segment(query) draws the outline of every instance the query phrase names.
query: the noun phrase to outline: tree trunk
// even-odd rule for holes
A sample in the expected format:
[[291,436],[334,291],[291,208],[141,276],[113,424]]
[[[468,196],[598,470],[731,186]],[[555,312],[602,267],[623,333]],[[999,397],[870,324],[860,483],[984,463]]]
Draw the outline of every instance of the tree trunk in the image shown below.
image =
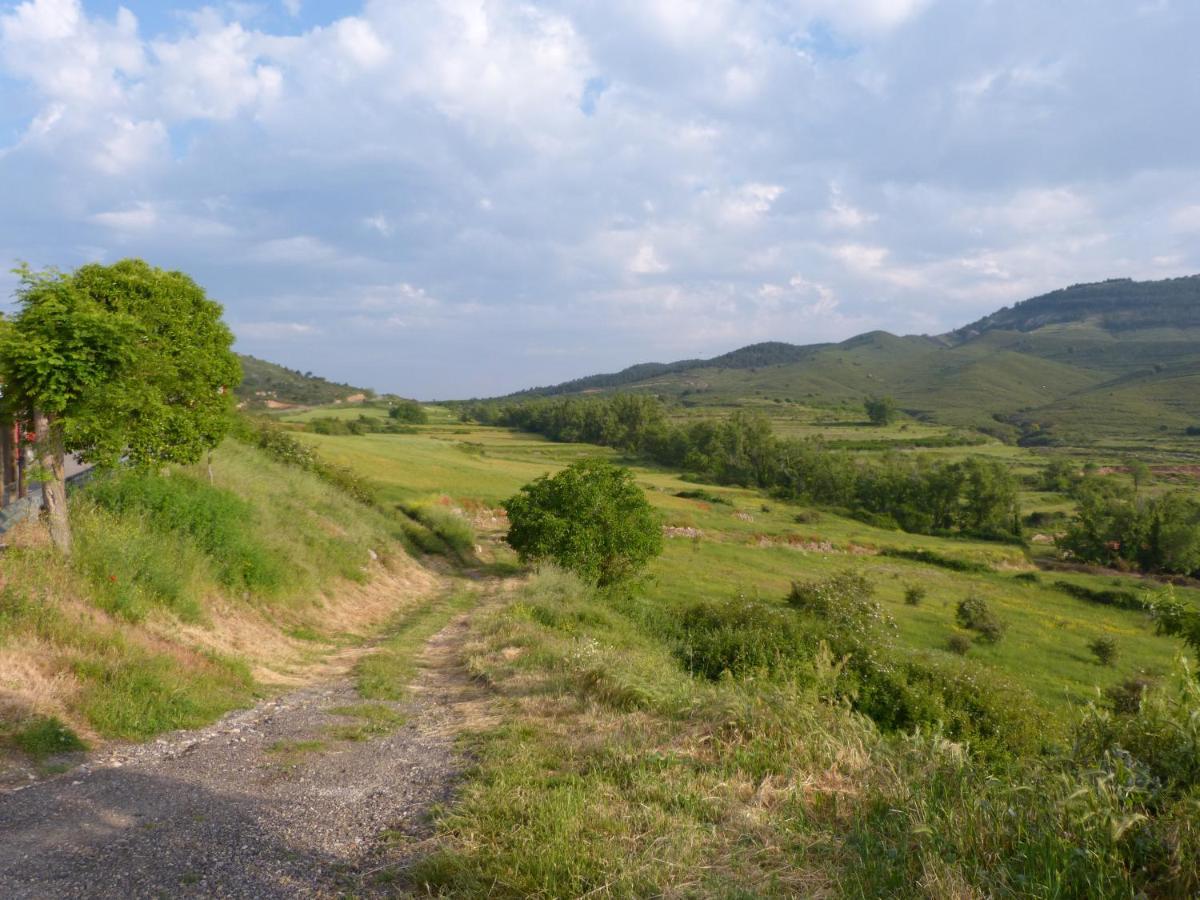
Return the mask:
[[43,506],[53,543],[65,555],[70,555],[72,548],[72,538],[68,516],[65,474],[65,463],[61,427],[44,413],[35,412],[34,421],[40,465],[44,475],[50,477],[42,483]]
[[0,506],[5,505],[13,501],[16,495],[18,475],[16,429],[15,424],[1,423],[0,428],[0,456],[2,456],[3,484],[3,495],[0,499]]

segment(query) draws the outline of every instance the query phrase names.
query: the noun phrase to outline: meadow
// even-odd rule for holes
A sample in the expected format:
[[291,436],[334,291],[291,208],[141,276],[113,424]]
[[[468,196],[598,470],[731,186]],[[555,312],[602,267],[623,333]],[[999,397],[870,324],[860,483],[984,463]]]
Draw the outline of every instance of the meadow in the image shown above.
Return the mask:
[[[1120,589],[1140,594],[1157,586],[1133,575],[1038,572],[1019,546],[966,539],[950,539],[882,529],[828,511],[776,500],[759,491],[697,484],[674,472],[621,458],[614,450],[580,444],[561,444],[507,429],[444,422],[420,427],[410,434],[345,436],[296,435],[317,447],[322,456],[369,476],[388,502],[400,503],[443,498],[463,508],[495,507],[530,480],[592,454],[632,465],[638,481],[662,515],[668,537],[664,555],[652,565],[644,591],[648,602],[675,611],[694,603],[741,596],[781,604],[792,582],[819,578],[850,568],[870,577],[903,645],[914,652],[950,657],[947,641],[956,630],[954,614],[958,602],[971,594],[989,599],[1009,629],[1003,642],[973,645],[968,657],[1029,692],[1057,720],[1097,698],[1099,692],[1136,673],[1167,671],[1179,649],[1178,641],[1156,635],[1147,613],[1102,606],[1068,595],[1054,584],[1064,580],[1097,591]],[[1044,462],[1031,452],[998,444],[987,448],[1020,471],[1036,471]],[[882,553],[921,551],[980,566],[980,571],[966,572]],[[1087,646],[1098,637],[1113,637],[1120,649],[1116,666],[1099,666]],[[1070,504],[1062,495],[1028,491],[1022,495],[1026,509],[1063,510]],[[906,589],[915,585],[925,589],[924,599],[916,606],[905,603]],[[957,454],[982,448],[952,448]]]
[[[903,533],[747,489],[702,484],[594,445],[553,443],[535,435],[453,422],[442,420],[401,435],[295,436],[374,481],[386,505],[423,503],[466,511],[477,523],[494,572],[517,572],[497,506],[529,480],[592,454],[628,465],[665,524],[665,551],[633,590],[600,592],[549,566],[517,578],[506,599],[473,610],[465,665],[492,696],[494,726],[463,740],[475,764],[453,803],[439,812],[429,852],[410,866],[379,876],[434,895],[516,897],[611,896],[1083,897],[1192,896],[1200,886],[1200,821],[1194,798],[1200,740],[1195,680],[1179,671],[1180,642],[1156,634],[1147,612],[1080,599],[1110,592],[1140,598],[1162,586],[1131,574],[1040,571],[1016,544]],[[951,721],[894,731],[855,711],[856,697],[842,689],[848,660],[801,649],[811,619],[795,619],[785,600],[793,584],[827,580],[849,570],[865,575],[892,630],[882,625],[877,637],[887,667],[910,661],[946,701],[946,714],[980,719],[954,740]],[[1007,628],[999,644],[967,640],[965,659],[948,650],[958,602],[983,597]],[[1158,676],[1161,687],[1133,718],[1110,713],[1104,690],[1146,673]],[[1025,473],[1038,473],[1046,458],[999,445],[987,449]],[[1065,496],[1028,489],[1022,499],[1052,510],[1070,506]],[[1103,666],[1088,646],[1102,636],[1116,641],[1116,664]],[[718,669],[749,657],[781,667]]]

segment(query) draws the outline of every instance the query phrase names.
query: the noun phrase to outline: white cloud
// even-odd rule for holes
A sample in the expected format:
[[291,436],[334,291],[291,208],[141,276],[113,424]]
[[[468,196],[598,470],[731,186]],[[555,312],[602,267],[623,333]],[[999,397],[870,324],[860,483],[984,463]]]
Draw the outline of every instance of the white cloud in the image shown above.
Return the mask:
[[[1072,282],[1119,275],[1162,276],[1200,270],[1200,167],[1195,152],[1200,100],[1191,89],[1200,5],[1163,4],[1147,15],[1119,4],[908,0],[625,0],[588,4],[549,0],[362,0],[349,16],[310,26],[316,4],[216,4],[169,20],[161,32],[98,0],[26,0],[0,10],[0,67],[9,143],[0,150],[0,188],[6,200],[0,243],[13,257],[65,266],[135,252],[193,272],[247,328],[241,339],[305,348],[304,367],[346,366],[332,374],[389,388],[395,379],[460,379],[466,393],[486,393],[637,361],[724,351],[747,339],[836,339],[867,327],[942,331],[999,305]],[[443,375],[451,353],[464,362]],[[584,350],[550,356],[546,347]]]
[[390,237],[393,232],[393,228],[386,215],[382,213],[377,213],[368,217],[363,220],[364,225],[385,237]]
[[373,68],[384,62],[389,54],[389,50],[373,29],[370,23],[360,18],[350,17],[335,22],[333,29],[339,47],[344,55],[363,68]]
[[630,272],[637,274],[660,274],[668,271],[668,266],[659,259],[655,247],[648,243],[643,243],[637,249],[628,266]]
[[238,337],[271,341],[291,339],[302,337],[314,336],[321,333],[321,329],[309,323],[290,321],[257,321],[234,324],[233,329]]

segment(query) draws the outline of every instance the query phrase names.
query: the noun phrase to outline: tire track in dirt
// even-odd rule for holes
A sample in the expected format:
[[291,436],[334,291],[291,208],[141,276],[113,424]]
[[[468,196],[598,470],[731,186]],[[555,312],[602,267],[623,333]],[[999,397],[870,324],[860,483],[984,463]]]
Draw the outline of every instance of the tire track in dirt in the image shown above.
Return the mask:
[[[464,731],[487,727],[493,721],[488,691],[470,679],[460,655],[469,627],[469,614],[458,616],[425,643],[416,661],[417,673],[403,701],[362,701],[349,670],[356,655],[343,656],[340,674],[228,716],[203,730],[176,733],[149,744],[119,747],[62,776],[0,796],[0,895],[9,898],[84,897],[330,897],[374,892],[374,874],[387,870],[392,878],[421,853],[423,841],[431,835],[430,808],[450,799],[464,766],[455,738]],[[490,578],[472,586],[484,604],[503,584]]]

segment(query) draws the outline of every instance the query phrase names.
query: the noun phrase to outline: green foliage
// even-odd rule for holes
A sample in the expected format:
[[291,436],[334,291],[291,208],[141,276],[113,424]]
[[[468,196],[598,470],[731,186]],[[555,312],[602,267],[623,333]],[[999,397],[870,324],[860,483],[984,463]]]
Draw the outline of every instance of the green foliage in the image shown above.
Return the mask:
[[996,616],[987,600],[977,595],[972,595],[960,601],[956,608],[956,621],[964,628],[976,632],[980,640],[987,643],[998,643],[1003,637],[1006,627]]
[[1109,478],[1086,477],[1077,489],[1078,508],[1073,522],[1058,542],[1060,549],[1081,560],[1120,567],[1185,574],[1200,572],[1200,499],[1188,492],[1174,491],[1153,497],[1139,494],[1127,486]]
[[712,504],[727,505],[731,505],[731,501],[726,498],[712,492],[701,489],[689,489],[676,492],[675,496],[680,498],[697,500]]
[[917,585],[910,585],[906,587],[904,594],[904,601],[906,605],[913,606],[917,606],[921,604],[927,595],[927,591],[924,587]]
[[83,711],[97,731],[110,738],[144,739],[164,731],[200,726],[244,702],[252,693],[252,677],[244,665],[213,657],[200,666],[181,666],[179,661],[166,656],[151,655],[129,649],[123,655],[79,660],[75,665],[75,673],[85,685],[81,700]]
[[1068,493],[1073,492],[1080,478],[1079,467],[1069,458],[1059,456],[1052,459],[1040,473],[1039,486],[1041,490],[1049,492]]
[[1054,581],[1054,587],[1066,594],[1093,603],[1135,611],[1139,611],[1145,608],[1145,602],[1138,594],[1131,591],[1108,589],[1095,589],[1063,580]]
[[461,558],[467,558],[473,555],[476,544],[476,535],[470,523],[462,514],[442,504],[427,502],[402,504],[401,508],[405,514],[419,522],[451,548]]
[[1118,656],[1118,646],[1116,640],[1110,637],[1103,636],[1096,638],[1089,642],[1088,647],[1095,657],[1100,665],[1107,666],[1113,666]]
[[332,403],[356,394],[373,395],[371,390],[333,382],[309,372],[294,370],[247,355],[240,355],[244,377],[237,392],[238,397],[253,404],[270,398],[281,402],[305,405],[316,405]]
[[1107,754],[1120,750],[1130,755],[1135,768],[1142,768],[1162,786],[1158,789],[1167,796],[1176,798],[1192,794],[1200,784],[1200,683],[1181,662],[1166,682],[1145,692],[1136,712],[1126,715],[1116,715],[1095,707],[1081,723],[1075,738],[1073,752],[1078,760],[1095,764]]
[[1154,596],[1148,604],[1154,616],[1159,633],[1179,637],[1194,655],[1200,659],[1200,611],[1190,606],[1176,596],[1173,587],[1168,585]]
[[123,457],[133,462],[193,462],[219,442],[229,429],[233,387],[241,380],[241,370],[230,348],[234,337],[221,319],[222,307],[206,298],[203,290],[184,274],[156,269],[139,260],[125,260],[110,266],[86,265],[70,276],[21,270],[22,286],[18,293],[19,312],[0,336],[0,374],[9,388],[8,403],[49,413],[60,423],[66,449],[98,463],[111,464]]
[[87,750],[87,745],[73,731],[55,716],[36,716],[20,725],[11,735],[11,740],[17,747],[30,756],[40,760],[57,754]]
[[396,421],[411,424],[427,424],[428,417],[423,406],[416,400],[400,399],[388,408],[388,417]]
[[698,420],[684,427],[668,424],[662,405],[650,396],[620,394],[607,398],[531,401],[513,405],[479,404],[466,411],[479,421],[506,425],[546,435],[553,440],[596,443],[643,455],[663,465],[690,470],[713,482],[769,489],[784,498],[847,508],[865,520],[893,522],[906,530],[925,533],[962,532],[989,538],[1016,540],[1021,536],[1016,481],[1004,466],[993,460],[974,458],[949,463],[892,454],[868,466],[850,453],[831,450],[817,442],[777,439],[767,418],[741,409],[722,420]]
[[886,426],[892,424],[898,416],[899,411],[893,398],[889,397],[870,397],[864,401],[864,408],[871,424],[877,426]]
[[848,570],[825,579],[807,582],[794,582],[786,601],[791,608],[820,620],[824,637],[830,639],[836,653],[862,651],[877,641],[882,630],[894,626],[874,597],[874,585],[858,571]]
[[888,547],[880,551],[882,555],[914,561],[936,566],[960,573],[986,573],[992,570],[985,564],[948,556],[931,550]]
[[798,670],[798,663],[809,658],[808,642],[800,627],[800,620],[788,610],[738,596],[723,602],[695,604],[683,612],[681,624],[682,635],[676,653],[690,674],[716,679],[726,674],[737,676]]
[[0,320],[0,380],[5,384],[4,399],[8,412],[28,413],[35,408],[55,417],[74,412],[99,388],[118,377],[132,364],[143,328],[131,314],[110,312],[95,298],[79,290],[73,277],[53,270],[37,273],[24,265],[17,270],[20,282],[17,292],[18,313],[11,319]]
[[356,501],[368,506],[379,506],[378,491],[375,485],[355,471],[332,464],[320,458],[315,449],[272,423],[240,416],[236,422],[235,433],[238,438],[263,451],[271,458],[281,463],[308,471]]
[[577,462],[553,476],[542,476],[504,503],[511,525],[506,540],[525,560],[549,560],[587,580],[603,586],[629,578],[663,550],[661,524],[629,470],[595,458]]
[[279,587],[284,579],[282,563],[254,538],[254,508],[235,495],[182,474],[164,477],[136,468],[96,479],[87,487],[87,496],[98,506],[120,516],[145,514],[157,528],[187,535],[216,565],[221,585],[234,591],[269,592]]
[[1145,674],[1138,674],[1125,679],[1120,682],[1105,689],[1103,693],[1111,709],[1114,713],[1126,715],[1136,713],[1141,709],[1142,702],[1146,694],[1156,683],[1154,678]]
[[959,632],[954,632],[947,638],[947,649],[952,653],[959,656],[964,656],[968,653],[972,646],[972,642],[970,638]]

